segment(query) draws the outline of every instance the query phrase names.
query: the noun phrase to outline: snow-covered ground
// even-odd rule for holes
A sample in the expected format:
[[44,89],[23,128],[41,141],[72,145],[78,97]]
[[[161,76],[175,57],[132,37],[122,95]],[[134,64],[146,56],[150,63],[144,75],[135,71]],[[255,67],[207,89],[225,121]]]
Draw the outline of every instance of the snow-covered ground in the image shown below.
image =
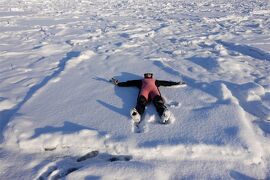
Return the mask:
[[[51,0],[0,0],[0,7],[0,179],[165,179],[266,179],[270,177],[270,5],[268,0],[189,0]],[[138,89],[116,87],[107,81],[113,76],[122,81],[141,78],[144,72],[153,72],[157,79],[178,81],[182,80],[186,82],[187,86],[160,89],[175,118],[173,124],[163,125],[158,123],[159,119],[153,105],[149,106],[143,118],[141,133],[136,133],[129,116],[129,112],[136,102]]]

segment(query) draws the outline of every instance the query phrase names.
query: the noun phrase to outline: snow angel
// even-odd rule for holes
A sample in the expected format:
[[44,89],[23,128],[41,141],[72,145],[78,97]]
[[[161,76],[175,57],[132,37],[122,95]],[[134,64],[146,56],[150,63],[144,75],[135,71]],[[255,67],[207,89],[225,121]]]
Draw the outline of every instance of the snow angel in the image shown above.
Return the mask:
[[166,124],[170,122],[171,114],[171,113],[166,106],[165,103],[164,99],[162,97],[158,87],[162,86],[166,86],[181,85],[186,83],[182,81],[178,82],[169,81],[157,80],[153,78],[153,74],[151,73],[145,73],[143,79],[135,80],[131,80],[124,82],[120,82],[116,79],[112,78],[111,81],[114,84],[121,87],[129,87],[134,86],[140,89],[137,99],[137,102],[136,107],[131,110],[130,114],[132,118],[132,119],[135,123],[139,123],[147,105],[149,103],[152,101],[157,111],[157,112],[161,119],[161,123],[162,123]]

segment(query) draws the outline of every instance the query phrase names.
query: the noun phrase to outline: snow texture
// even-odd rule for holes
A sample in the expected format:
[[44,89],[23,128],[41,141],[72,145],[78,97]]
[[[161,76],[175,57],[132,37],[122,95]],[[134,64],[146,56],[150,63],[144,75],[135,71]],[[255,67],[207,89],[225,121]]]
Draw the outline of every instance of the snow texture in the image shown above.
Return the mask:
[[[0,7],[0,179],[146,179],[270,179],[270,52],[270,5],[268,0],[192,0],[188,1],[164,0],[43,0],[0,0]],[[138,89],[132,88],[117,87],[108,81],[112,76],[122,81],[134,79],[141,79],[144,72],[153,72],[156,79],[162,80],[185,81],[187,85],[171,88],[161,87],[160,90],[174,118],[171,124],[162,125],[153,105],[149,105],[140,124],[140,133],[137,134],[128,112],[135,106]]]

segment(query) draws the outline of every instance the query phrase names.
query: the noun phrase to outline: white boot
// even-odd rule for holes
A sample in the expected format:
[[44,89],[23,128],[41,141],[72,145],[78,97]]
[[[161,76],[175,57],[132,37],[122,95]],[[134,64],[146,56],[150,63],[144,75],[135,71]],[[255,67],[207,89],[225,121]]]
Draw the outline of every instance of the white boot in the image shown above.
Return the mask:
[[171,115],[171,112],[170,111],[166,109],[163,113],[161,117],[161,123],[165,124],[169,123]]
[[135,123],[139,123],[141,120],[141,116],[135,108],[133,108],[130,112],[130,114],[132,118],[132,119],[134,122]]

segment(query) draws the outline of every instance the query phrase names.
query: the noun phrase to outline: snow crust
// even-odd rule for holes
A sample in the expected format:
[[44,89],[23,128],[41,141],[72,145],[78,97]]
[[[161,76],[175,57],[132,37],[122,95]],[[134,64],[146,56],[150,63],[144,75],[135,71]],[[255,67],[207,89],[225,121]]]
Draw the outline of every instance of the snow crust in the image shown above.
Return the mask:
[[[83,0],[1,0],[0,5],[0,174],[0,179],[163,179],[270,179],[270,73],[270,6],[267,0],[226,1],[222,0],[191,1],[159,0],[95,0],[91,1]],[[124,88],[116,87],[108,81],[112,76],[122,81],[141,78],[144,72],[153,72],[156,79],[162,80],[185,81],[187,85],[170,88],[161,87],[160,90],[174,118],[171,124],[161,125],[153,104],[149,105],[143,117],[141,133],[136,133],[128,112],[135,106],[138,90],[134,88]]]

